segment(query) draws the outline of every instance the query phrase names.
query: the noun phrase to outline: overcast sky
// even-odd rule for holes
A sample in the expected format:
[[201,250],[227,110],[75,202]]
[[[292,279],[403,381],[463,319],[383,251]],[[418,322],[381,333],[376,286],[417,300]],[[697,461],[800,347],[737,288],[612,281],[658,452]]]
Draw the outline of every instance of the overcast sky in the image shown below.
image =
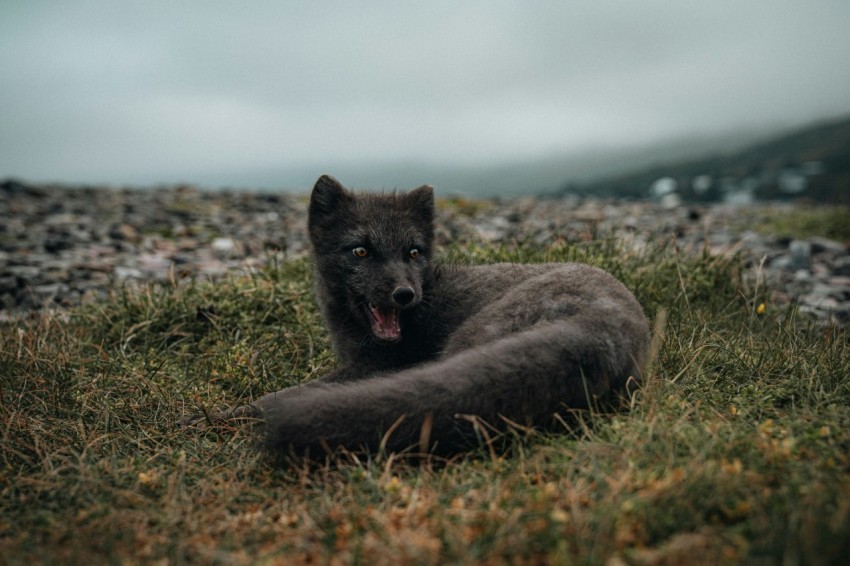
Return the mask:
[[35,180],[131,184],[209,179],[216,173],[244,173],[247,186],[254,170],[315,167],[318,174],[340,163],[426,162],[434,165],[502,163],[594,147],[635,145],[693,133],[709,134],[742,128],[800,124],[816,118],[850,113],[850,0],[536,1],[322,2],[59,1],[1,0],[0,5],[0,175]]

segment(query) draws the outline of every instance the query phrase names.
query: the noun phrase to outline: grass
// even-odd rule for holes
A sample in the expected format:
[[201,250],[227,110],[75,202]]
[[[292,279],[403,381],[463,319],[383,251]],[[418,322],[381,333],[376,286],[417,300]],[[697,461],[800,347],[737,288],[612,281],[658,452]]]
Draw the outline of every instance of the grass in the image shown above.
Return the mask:
[[789,213],[771,214],[756,226],[757,230],[764,233],[795,238],[805,238],[815,236],[820,236],[843,242],[850,243],[850,206],[833,206],[831,207],[804,207]]
[[517,439],[505,454],[475,453],[414,466],[387,454],[350,458],[313,468],[274,468],[249,429],[225,426],[182,432],[174,423],[187,414],[229,405],[326,373],[335,363],[312,296],[308,262],[272,264],[260,272],[215,284],[192,282],[116,291],[109,300],[59,316],[46,315],[0,327],[0,563],[364,563],[544,563],[623,564],[777,562],[833,563],[850,554],[850,352],[846,330],[811,325],[790,311],[759,307],[768,295],[743,283],[738,259],[681,255],[665,245],[635,253],[611,240],[577,244],[559,241],[542,248],[521,242],[496,248],[470,244],[444,251],[447,261],[582,261],[608,268],[634,290],[655,325],[656,354],[644,385],[628,410],[614,414],[582,413],[565,433]]

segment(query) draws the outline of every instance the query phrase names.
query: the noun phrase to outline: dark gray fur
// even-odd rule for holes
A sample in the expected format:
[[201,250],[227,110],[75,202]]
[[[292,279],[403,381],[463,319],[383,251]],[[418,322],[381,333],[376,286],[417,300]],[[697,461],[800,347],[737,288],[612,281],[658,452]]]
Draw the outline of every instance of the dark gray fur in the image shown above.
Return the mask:
[[[499,264],[468,267],[434,265],[432,252],[434,212],[433,190],[428,185],[400,195],[352,194],[331,177],[322,176],[313,189],[309,210],[309,233],[314,253],[317,293],[341,367],[317,381],[265,395],[249,407],[264,420],[268,443],[276,451],[317,454],[336,448],[376,450],[383,438],[386,449],[447,452],[468,448],[483,431],[505,428],[507,420],[525,426],[546,425],[556,413],[584,407],[614,391],[623,390],[628,380],[638,378],[647,356],[649,334],[645,317],[633,294],[607,272],[582,264]],[[373,332],[366,304],[399,311],[400,339],[390,342],[378,339]],[[393,292],[401,287],[414,291],[403,306],[394,301]],[[358,257],[351,251],[359,246],[368,249],[368,257]],[[414,247],[420,254],[413,260],[409,254]]]

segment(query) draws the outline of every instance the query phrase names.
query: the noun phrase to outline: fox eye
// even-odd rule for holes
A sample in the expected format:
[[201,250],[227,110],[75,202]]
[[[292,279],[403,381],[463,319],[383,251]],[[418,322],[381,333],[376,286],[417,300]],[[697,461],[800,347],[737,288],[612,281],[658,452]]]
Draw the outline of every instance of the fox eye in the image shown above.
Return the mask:
[[409,257],[412,259],[416,259],[419,257],[420,253],[418,249],[417,248],[413,248],[409,250]]
[[369,254],[368,250],[365,247],[359,246],[352,249],[352,251],[353,255],[359,258],[364,258],[368,256]]

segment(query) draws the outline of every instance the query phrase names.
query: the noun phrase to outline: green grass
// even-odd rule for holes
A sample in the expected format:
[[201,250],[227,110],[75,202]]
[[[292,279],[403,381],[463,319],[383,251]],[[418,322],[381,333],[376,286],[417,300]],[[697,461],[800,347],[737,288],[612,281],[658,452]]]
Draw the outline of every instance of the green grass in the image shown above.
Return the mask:
[[802,207],[789,212],[771,214],[757,225],[757,230],[764,233],[796,238],[805,238],[813,236],[821,236],[850,244],[850,207],[845,206],[819,207]]
[[312,295],[308,262],[275,264],[258,273],[214,284],[194,282],[120,291],[105,302],[60,316],[46,316],[0,327],[0,562],[9,563],[328,563],[603,563],[835,562],[850,552],[850,351],[845,330],[813,326],[790,311],[758,310],[768,294],[743,284],[738,259],[680,255],[662,246],[634,254],[611,240],[575,244],[559,241],[544,249],[521,243],[502,247],[458,246],[444,252],[450,262],[582,260],[609,269],[634,290],[654,324],[656,351],[647,379],[627,412],[579,414],[571,431],[516,440],[505,455],[483,451],[415,466],[393,456],[353,457],[320,467],[279,469],[259,450],[251,429],[223,426],[183,432],[174,424],[186,414],[223,407],[323,374],[335,364]]

